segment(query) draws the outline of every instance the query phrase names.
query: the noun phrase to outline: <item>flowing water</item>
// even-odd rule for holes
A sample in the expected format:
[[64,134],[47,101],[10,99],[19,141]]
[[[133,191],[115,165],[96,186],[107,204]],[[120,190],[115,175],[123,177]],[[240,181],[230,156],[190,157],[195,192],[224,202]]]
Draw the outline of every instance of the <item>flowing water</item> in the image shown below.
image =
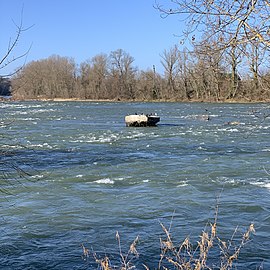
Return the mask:
[[[269,105],[265,104],[152,103],[60,102],[4,102],[0,105],[1,115],[1,151],[0,212],[1,218],[0,269],[98,269],[91,254],[96,252],[98,256],[108,255],[111,259],[118,258],[119,248],[115,235],[119,232],[123,254],[127,251],[130,244],[139,234],[137,269],[144,269],[143,262],[151,269],[157,268],[160,254],[160,237],[164,237],[160,222],[169,229],[174,240],[179,243],[189,236],[195,245],[208,222],[214,222],[215,208],[218,204],[218,233],[222,240],[230,240],[236,228],[235,242],[252,222],[257,232],[242,249],[236,269],[270,269],[270,135]],[[162,117],[158,127],[139,128],[125,127],[124,115],[134,113],[157,113]],[[82,244],[90,250],[89,258],[83,257]],[[205,115],[210,115],[210,121],[205,121]]]

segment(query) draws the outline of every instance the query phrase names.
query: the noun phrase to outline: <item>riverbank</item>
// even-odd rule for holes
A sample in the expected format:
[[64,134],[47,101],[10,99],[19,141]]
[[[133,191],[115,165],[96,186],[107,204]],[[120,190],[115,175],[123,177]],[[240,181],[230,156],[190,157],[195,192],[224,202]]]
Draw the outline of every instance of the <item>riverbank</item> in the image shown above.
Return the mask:
[[207,103],[228,104],[234,104],[232,103],[239,104],[266,103],[270,103],[270,99],[260,100],[235,99],[225,100],[205,100],[197,99],[187,100],[189,99],[179,100],[168,99],[142,100],[114,99],[93,99],[71,98],[44,98],[22,99],[18,99],[10,97],[11,98],[2,98],[0,101],[16,101],[20,102],[27,101],[34,101],[55,102],[117,102],[121,103],[126,102],[136,103],[140,102],[165,103],[176,103],[174,102],[183,103]]

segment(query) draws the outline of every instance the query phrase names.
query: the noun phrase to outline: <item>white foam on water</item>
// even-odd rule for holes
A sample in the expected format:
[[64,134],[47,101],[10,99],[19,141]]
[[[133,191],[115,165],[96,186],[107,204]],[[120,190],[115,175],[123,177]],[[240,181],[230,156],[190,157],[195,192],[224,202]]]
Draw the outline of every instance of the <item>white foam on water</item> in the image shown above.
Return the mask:
[[151,181],[148,179],[145,180],[143,180],[143,183],[147,183]]
[[44,177],[44,175],[40,174],[42,175],[32,175],[31,178],[36,179],[40,179]]
[[54,112],[58,110],[52,109],[36,109],[34,110],[26,112],[29,114],[30,113],[35,113],[33,114],[37,113],[50,112]]
[[24,121],[35,121],[40,119],[37,118],[33,118],[29,117],[31,118],[27,117],[29,118],[23,118],[19,120]]
[[182,181],[176,186],[179,187],[183,187],[188,186],[188,185],[187,181]]
[[219,183],[225,185],[232,185],[234,186],[238,184],[243,183],[243,180],[230,178],[226,177],[219,177],[216,179],[212,179],[212,182],[215,183]]
[[[135,139],[144,137],[148,136],[153,137],[157,137],[158,135],[154,133],[149,134],[145,134],[140,132],[135,132],[127,134],[119,133],[113,133],[109,131],[99,135],[98,134],[94,134],[82,135],[76,138],[71,139],[70,142],[75,143],[110,143],[115,142],[119,140],[126,139]],[[150,147],[150,144],[149,146],[146,147]]]
[[114,181],[112,179],[108,178],[104,178],[102,179],[101,179],[94,181],[95,183],[102,184],[114,184]]
[[114,134],[108,134],[110,135],[104,134],[98,137],[98,136],[91,135],[89,136],[84,136],[84,135],[79,137],[79,138],[72,140],[70,140],[70,142],[75,143],[99,143],[97,142],[105,143],[109,143],[113,141],[117,140],[118,136]]
[[263,181],[259,182],[252,182],[249,184],[257,186],[264,188],[270,189],[270,183],[262,182]]
[[58,179],[48,179],[44,181],[49,182],[54,182],[52,183],[57,182],[62,182],[62,180]]
[[[270,189],[270,184],[266,178],[256,179],[257,178],[245,179],[232,179],[225,177],[221,177],[217,179],[218,182],[226,184],[233,185],[233,186],[239,184],[248,184],[259,187]],[[214,181],[212,182],[217,182],[215,181]]]
[[43,148],[52,149],[53,149],[53,146],[49,145],[48,143],[38,144],[31,144],[31,143],[27,146],[32,147]]
[[123,177],[119,177],[114,180],[122,181],[126,178]]
[[87,182],[87,184],[91,184],[95,183],[100,184],[114,184],[116,180],[117,181],[122,181],[131,177],[129,176],[125,177],[117,177],[112,179],[107,177],[108,178],[97,179],[99,180],[91,181]]

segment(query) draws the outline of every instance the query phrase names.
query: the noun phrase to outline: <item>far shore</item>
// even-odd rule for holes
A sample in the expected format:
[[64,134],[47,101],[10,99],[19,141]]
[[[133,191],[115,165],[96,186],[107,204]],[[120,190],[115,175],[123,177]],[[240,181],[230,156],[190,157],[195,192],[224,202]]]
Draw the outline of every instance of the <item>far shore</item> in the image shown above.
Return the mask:
[[136,100],[116,99],[91,99],[71,98],[43,98],[23,99],[15,99],[12,98],[8,99],[2,99],[2,101],[34,101],[55,102],[120,102],[118,103],[125,102],[135,103],[142,102],[153,102],[157,103],[161,102],[174,103],[172,102],[187,103],[237,103],[241,104],[258,103],[270,103],[270,100],[249,100],[245,99],[233,100],[222,100],[218,101],[214,100],[195,100],[197,99],[189,100],[168,100],[164,99],[152,100]]

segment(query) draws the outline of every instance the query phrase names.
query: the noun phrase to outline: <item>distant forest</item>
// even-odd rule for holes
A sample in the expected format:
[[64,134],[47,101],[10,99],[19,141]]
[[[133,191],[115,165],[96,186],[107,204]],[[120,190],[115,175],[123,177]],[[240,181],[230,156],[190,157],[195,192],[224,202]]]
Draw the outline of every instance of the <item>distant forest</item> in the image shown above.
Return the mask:
[[[154,65],[151,69],[144,71],[140,70],[133,65],[135,59],[122,49],[112,51],[110,55],[102,54],[97,55],[79,65],[71,58],[54,55],[46,59],[31,62],[26,65],[17,73],[10,80],[13,99],[19,100],[34,99],[53,99],[58,98],[69,99],[74,98],[81,99],[131,101],[210,101],[265,101],[270,100],[270,74],[268,69],[263,75],[258,73],[258,69],[261,59],[258,54],[250,54],[251,62],[239,55],[212,50],[200,48],[197,52],[182,52],[175,46],[169,50],[165,50],[161,55],[161,62],[165,71],[163,75],[157,73]],[[7,80],[0,79],[1,91],[8,94]],[[239,71],[241,66],[242,75]],[[244,69],[242,63],[246,64]]]

